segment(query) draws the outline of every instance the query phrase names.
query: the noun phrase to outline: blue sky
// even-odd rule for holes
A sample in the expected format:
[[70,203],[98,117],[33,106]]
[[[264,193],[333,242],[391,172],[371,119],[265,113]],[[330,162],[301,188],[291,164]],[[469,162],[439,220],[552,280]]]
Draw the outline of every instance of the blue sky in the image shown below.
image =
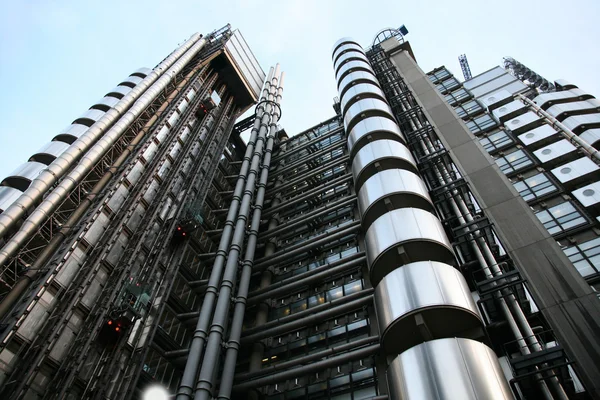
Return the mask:
[[180,43],[194,32],[206,33],[229,23],[241,31],[264,69],[279,61],[286,72],[282,124],[291,135],[334,115],[331,105],[336,91],[330,56],[332,44],[342,36],[352,36],[366,47],[380,29],[405,24],[410,32],[407,37],[422,68],[426,71],[444,64],[461,77],[457,56],[466,52],[474,75],[499,64],[504,56],[512,56],[550,80],[564,78],[595,95],[600,95],[600,56],[598,49],[600,2],[596,0],[561,1],[557,0],[536,1],[510,0],[495,2],[474,0],[454,1],[354,1],[304,0],[300,1],[224,0],[211,2],[203,0],[137,1],[29,1],[3,1],[0,8],[0,179],[9,173],[132,72],[140,67],[153,67]]

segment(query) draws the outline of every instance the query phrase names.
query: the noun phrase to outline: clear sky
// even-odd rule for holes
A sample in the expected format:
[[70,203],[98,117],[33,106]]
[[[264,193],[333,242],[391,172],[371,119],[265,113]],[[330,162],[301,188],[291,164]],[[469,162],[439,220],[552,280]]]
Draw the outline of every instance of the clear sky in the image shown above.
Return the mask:
[[295,134],[333,115],[332,98],[337,95],[331,62],[331,46],[339,37],[352,36],[367,48],[379,29],[405,24],[409,30],[408,37],[419,64],[426,71],[444,64],[461,78],[457,56],[466,53],[474,76],[501,63],[503,56],[512,56],[550,80],[563,78],[600,97],[600,55],[598,51],[600,0],[495,1],[473,0],[452,1],[398,0],[387,1],[321,0],[283,1],[241,0],[200,0],[52,1],[42,0],[6,1],[0,5],[0,171],[0,180],[29,157],[138,67],[153,67],[186,38],[195,32],[207,33],[228,23],[241,31],[265,71],[278,61],[286,72],[282,124],[290,134]]

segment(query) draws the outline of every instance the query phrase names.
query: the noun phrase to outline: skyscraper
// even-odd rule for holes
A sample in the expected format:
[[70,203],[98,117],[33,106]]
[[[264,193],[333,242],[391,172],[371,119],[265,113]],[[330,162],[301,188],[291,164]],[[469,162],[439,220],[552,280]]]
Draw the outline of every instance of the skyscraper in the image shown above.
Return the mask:
[[[0,194],[1,265],[4,294],[0,302],[0,364],[2,395],[7,398],[137,398],[153,384],[160,384],[178,399],[425,399],[592,398],[600,395],[600,305],[595,292],[596,202],[595,99],[567,82],[550,83],[514,59],[461,83],[443,66],[425,74],[417,64],[404,29],[382,31],[366,49],[350,38],[340,39],[332,49],[332,62],[339,95],[332,118],[293,136],[279,126],[284,77],[277,65],[265,75],[240,33],[226,27],[205,36],[195,35],[154,68],[136,71],[1,183]],[[234,123],[255,102],[255,115]],[[239,138],[244,130],[251,130],[247,144]]]

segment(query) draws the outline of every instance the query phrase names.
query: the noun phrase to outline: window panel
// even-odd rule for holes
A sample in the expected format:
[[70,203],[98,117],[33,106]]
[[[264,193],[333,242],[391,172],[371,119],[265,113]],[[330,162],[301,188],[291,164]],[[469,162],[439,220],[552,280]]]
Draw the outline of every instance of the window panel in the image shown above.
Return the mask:
[[531,201],[558,190],[558,188],[553,184],[545,173],[540,173],[521,181],[517,182],[513,184],[515,188],[523,198],[526,201]]
[[598,273],[600,269],[600,238],[596,238],[591,240],[574,246],[568,247],[563,249],[564,252],[577,269],[580,274],[584,277]]
[[498,132],[490,134],[486,136],[479,139],[481,144],[488,153],[492,153],[497,150],[505,147],[515,142],[505,131],[498,131]]
[[587,221],[584,217],[569,200],[568,201],[557,205],[547,209],[536,212],[537,217],[551,234],[558,234],[573,228],[587,223]]
[[522,169],[528,166],[533,164],[533,160],[522,150],[518,150],[503,157],[498,158],[495,160],[497,164],[503,173],[508,174]]

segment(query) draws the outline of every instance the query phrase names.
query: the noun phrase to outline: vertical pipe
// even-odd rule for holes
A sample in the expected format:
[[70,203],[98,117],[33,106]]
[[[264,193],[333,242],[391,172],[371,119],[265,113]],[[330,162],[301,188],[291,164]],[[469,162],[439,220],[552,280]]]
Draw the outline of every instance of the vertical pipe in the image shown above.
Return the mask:
[[[268,175],[271,159],[272,150],[277,129],[277,123],[281,115],[278,109],[274,109],[271,123],[266,152],[262,167],[261,174],[247,247],[242,266],[242,271],[236,299],[232,323],[225,356],[225,361],[221,379],[219,391],[217,399],[222,400],[229,400],[231,395],[238,352],[240,345],[240,340],[252,270],[259,227]],[[284,74],[282,72],[277,89],[276,103],[280,104],[282,95]]]
[[[239,213],[236,222],[232,241],[229,248],[225,269],[219,290],[218,298],[209,332],[205,353],[196,387],[195,400],[208,400],[212,395],[213,377],[215,370],[215,366],[218,361],[221,348],[221,343],[228,319],[231,296],[238,268],[239,258],[245,238],[247,222],[251,207],[251,203],[256,187],[256,179],[259,169],[259,165],[264,153],[264,146],[272,116],[273,107],[272,102],[275,96],[273,85],[269,84],[269,93],[264,114],[261,120],[260,128],[244,190]],[[272,81],[277,82],[277,76],[273,76]],[[277,74],[279,65],[275,70]]]
[[[201,308],[198,320],[190,346],[185,368],[176,396],[176,400],[188,400],[192,398],[199,365],[201,361],[207,334],[217,295],[217,289],[222,277],[227,251],[232,240],[234,221],[238,215],[241,198],[250,166],[250,162],[254,149],[262,119],[265,113],[265,105],[260,105],[257,109],[255,122],[253,126],[231,202],[215,259]],[[267,100],[269,92],[269,85],[265,84],[262,95],[261,100]],[[269,72],[267,82],[272,79],[274,70],[272,67]]]

